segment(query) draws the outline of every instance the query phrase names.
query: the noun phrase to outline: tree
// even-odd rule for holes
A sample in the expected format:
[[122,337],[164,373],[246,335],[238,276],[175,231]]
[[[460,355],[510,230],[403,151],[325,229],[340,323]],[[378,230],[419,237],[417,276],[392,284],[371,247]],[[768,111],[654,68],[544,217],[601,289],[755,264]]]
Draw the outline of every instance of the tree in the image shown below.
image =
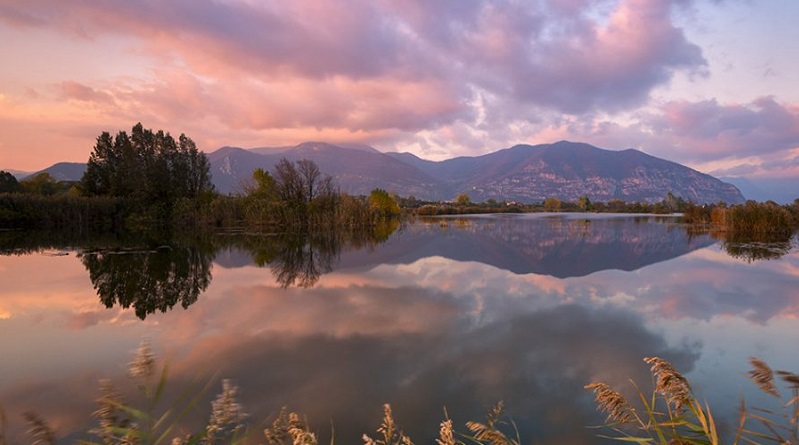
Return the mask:
[[21,187],[15,176],[8,172],[4,171],[0,171],[0,193],[12,193],[21,191]]
[[592,210],[593,208],[592,204],[590,200],[587,195],[582,195],[578,200],[577,204],[580,211],[586,212]]
[[561,211],[562,201],[556,198],[547,198],[544,203],[544,210],[550,212],[557,212]]
[[210,172],[210,165],[204,153],[199,152],[191,139],[181,134],[178,142],[169,134],[160,130],[154,132],[138,123],[132,128],[130,136],[124,131],[120,131],[114,138],[106,131],[99,135],[87,164],[87,169],[80,181],[79,188],[82,194],[90,196],[111,196],[132,198],[148,203],[164,202],[168,204],[179,198],[192,198],[213,189]]
[[305,197],[309,203],[316,198],[318,182],[320,179],[321,173],[318,167],[313,161],[305,159],[297,161],[297,167],[303,183],[305,191]]
[[306,201],[305,188],[302,177],[293,163],[283,157],[275,166],[275,177],[278,195],[281,200],[295,206],[303,205]]
[[193,141],[182,133],[179,137],[179,149],[183,159],[187,162],[187,176],[185,184],[187,185],[187,193],[191,196],[196,196],[208,191],[212,191],[214,187],[211,180],[210,163],[205,154],[199,151]]
[[43,195],[55,195],[61,188],[60,184],[49,173],[43,172],[33,177],[27,178],[20,182],[21,187],[25,192]]
[[398,215],[401,213],[401,209],[395,200],[391,197],[387,191],[379,188],[372,190],[368,198],[369,206],[381,216],[385,217]]
[[463,194],[458,195],[455,200],[455,204],[459,206],[467,206],[471,204],[471,201],[469,195],[465,193],[461,193]]
[[263,199],[274,199],[276,196],[276,181],[269,173],[262,168],[259,168],[252,172],[252,177],[254,184],[254,186],[248,188],[248,195]]

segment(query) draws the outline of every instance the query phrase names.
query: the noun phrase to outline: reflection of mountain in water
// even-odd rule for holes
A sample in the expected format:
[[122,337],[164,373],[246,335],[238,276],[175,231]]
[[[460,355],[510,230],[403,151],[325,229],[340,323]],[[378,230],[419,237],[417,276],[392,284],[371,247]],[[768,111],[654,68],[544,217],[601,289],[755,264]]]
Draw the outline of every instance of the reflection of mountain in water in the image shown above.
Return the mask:
[[454,260],[479,262],[519,274],[533,273],[563,278],[587,275],[601,270],[616,269],[630,271],[680,256],[716,242],[710,235],[692,235],[674,223],[674,218],[659,219],[651,217],[602,217],[580,218],[575,215],[562,215],[547,217],[539,215],[500,215],[465,218],[442,218],[409,225],[378,250],[369,255],[355,252],[343,253],[337,268],[362,267],[383,263],[408,264],[427,257],[439,256]]

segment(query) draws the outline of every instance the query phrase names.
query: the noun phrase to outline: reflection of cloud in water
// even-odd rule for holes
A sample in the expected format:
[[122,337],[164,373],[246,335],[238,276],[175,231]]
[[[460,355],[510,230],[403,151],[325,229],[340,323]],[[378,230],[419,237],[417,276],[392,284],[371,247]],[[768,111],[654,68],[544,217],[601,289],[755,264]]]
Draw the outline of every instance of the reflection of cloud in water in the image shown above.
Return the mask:
[[85,311],[69,314],[67,319],[66,324],[69,329],[74,329],[78,330],[85,329],[98,324],[103,318],[103,313],[96,311]]
[[764,323],[776,317],[794,317],[799,315],[799,295],[795,291],[799,266],[799,253],[789,254],[778,262],[745,263],[728,257],[713,247],[685,255],[678,261],[658,263],[632,273],[611,270],[562,280],[540,275],[519,275],[479,263],[456,262],[439,257],[426,258],[407,265],[381,265],[368,273],[388,286],[398,286],[402,283],[414,283],[420,286],[448,292],[461,300],[463,305],[471,304],[470,310],[481,317],[489,316],[502,317],[522,307],[542,308],[565,303],[577,303],[592,306],[616,306],[628,308],[654,319],[670,319],[691,318],[705,320],[718,316],[742,317],[758,323]]
[[[245,407],[263,416],[285,405],[308,415],[318,429],[325,431],[328,418],[333,420],[337,438],[348,443],[378,426],[380,404],[391,402],[399,420],[418,441],[435,433],[444,406],[457,421],[481,418],[483,411],[502,398],[526,435],[538,443],[563,443],[570,435],[578,443],[587,443],[593,433],[583,428],[599,420],[582,385],[597,378],[626,385],[628,376],[645,383],[649,378],[641,357],[654,354],[670,358],[682,369],[691,369],[696,352],[669,348],[664,340],[646,329],[640,317],[613,309],[588,310],[574,304],[534,311],[476,326],[462,317],[457,299],[448,293],[433,294],[408,288],[392,290],[365,287],[290,296],[264,289],[235,297],[242,309],[214,321],[215,332],[202,337],[179,362],[178,372],[190,374],[196,369],[220,369],[220,374],[234,378],[242,387]],[[546,422],[546,427],[533,423]]]
[[[720,316],[739,317],[758,323],[765,323],[775,318],[794,316],[799,308],[799,295],[795,291],[797,283],[796,276],[785,273],[786,265],[797,264],[799,258],[797,254],[788,255],[778,263],[765,262],[748,264],[740,261],[733,264],[728,263],[725,257],[719,258],[712,253],[715,249],[709,249],[696,255],[690,254],[685,261],[654,266],[629,279],[647,280],[658,285],[638,298],[658,308],[658,316],[674,319],[681,318],[691,318],[707,320]],[[722,260],[721,266],[717,260]]]

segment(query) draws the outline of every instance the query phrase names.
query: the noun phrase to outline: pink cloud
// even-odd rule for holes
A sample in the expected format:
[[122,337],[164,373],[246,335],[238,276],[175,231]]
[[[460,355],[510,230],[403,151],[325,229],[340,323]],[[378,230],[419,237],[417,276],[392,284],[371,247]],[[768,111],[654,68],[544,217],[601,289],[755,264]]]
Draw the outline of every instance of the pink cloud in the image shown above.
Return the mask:
[[767,96],[745,103],[722,103],[714,99],[693,102],[687,101],[670,101],[635,114],[628,122],[622,123],[588,116],[568,119],[553,119],[551,126],[532,129],[536,141],[545,142],[559,139],[588,140],[597,145],[613,149],[638,148],[656,156],[684,163],[704,171],[713,171],[717,174],[751,174],[762,175],[771,170],[773,175],[788,176],[799,174],[799,160],[796,153],[799,148],[799,105],[779,102],[773,97]]
[[[667,83],[676,72],[701,73],[707,65],[702,51],[673,20],[675,8],[690,7],[693,2],[556,0],[542,2],[426,1],[310,0],[272,3],[209,0],[70,2],[31,0],[0,7],[0,22],[21,29],[43,29],[86,42],[110,38],[122,40],[132,53],[97,54],[98,63],[109,64],[126,57],[148,63],[143,77],[57,79],[46,85],[23,85],[34,94],[16,97],[28,105],[3,113],[0,128],[40,128],[44,119],[55,134],[80,126],[96,128],[83,143],[50,141],[37,147],[21,142],[35,139],[19,130],[0,141],[7,150],[44,153],[57,146],[73,155],[51,154],[51,161],[85,159],[98,131],[125,129],[138,120],[151,127],[189,134],[208,152],[222,145],[281,145],[313,139],[366,142],[387,150],[418,146],[420,154],[435,153],[438,158],[483,153],[523,142],[551,142],[558,139],[582,140],[609,148],[638,147],[658,156],[699,165],[720,157],[761,166],[790,159],[784,151],[797,146],[797,108],[768,97],[743,104],[720,104],[714,100],[671,102],[653,110],[639,111],[624,123],[615,121],[617,114],[649,105],[652,90]],[[768,156],[760,164],[744,158],[751,156]],[[41,109],[49,109],[44,118],[34,118]],[[707,168],[731,168],[735,165],[714,165]]]
[[87,102],[95,102],[105,104],[113,104],[114,100],[112,96],[106,92],[100,91],[90,87],[74,81],[64,81],[59,86],[62,97],[69,100],[75,100]]
[[[586,16],[587,6],[572,2],[547,8],[501,3],[478,2],[467,7],[417,2],[404,6],[371,2],[354,1],[347,7],[327,1],[281,3],[266,7],[248,3],[204,1],[132,4],[118,0],[99,5],[86,1],[55,5],[41,0],[12,8],[0,17],[10,21],[22,12],[39,20],[25,23],[45,23],[72,33],[97,38],[109,32],[137,36],[151,55],[169,60],[177,56],[194,70],[223,82],[251,75],[266,83],[289,75],[325,82],[331,78],[396,80],[400,82],[450,84],[460,100],[469,98],[472,85],[500,95],[505,100],[517,100],[570,112],[580,112],[595,108],[617,109],[644,101],[651,89],[669,79],[672,70],[696,68],[704,63],[699,48],[689,42],[670,20],[671,4],[628,0],[621,2],[604,27]],[[575,16],[563,14],[563,7],[574,12],[582,7],[583,11]]]

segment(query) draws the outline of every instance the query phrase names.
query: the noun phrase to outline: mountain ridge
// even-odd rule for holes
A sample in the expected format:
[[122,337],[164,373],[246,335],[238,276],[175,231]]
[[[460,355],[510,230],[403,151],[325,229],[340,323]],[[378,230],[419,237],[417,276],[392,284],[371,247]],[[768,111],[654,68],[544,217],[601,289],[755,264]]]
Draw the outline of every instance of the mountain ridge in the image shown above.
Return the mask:
[[[462,156],[441,161],[426,160],[410,153],[383,153],[371,147],[360,145],[355,148],[321,142],[306,142],[284,150],[279,149],[266,153],[264,149],[257,149],[263,158],[256,162],[247,162],[253,169],[231,172],[228,167],[234,160],[212,161],[212,173],[217,183],[217,175],[236,175],[239,182],[247,180],[252,170],[259,167],[267,169],[283,157],[293,161],[304,158],[315,161],[322,171],[333,176],[344,191],[353,194],[368,194],[373,188],[382,188],[404,196],[412,196],[424,200],[450,200],[459,194],[466,193],[476,202],[488,199],[539,202],[551,197],[573,202],[585,195],[595,201],[621,200],[629,201],[658,202],[669,193],[697,203],[710,203],[722,201],[729,203],[744,202],[744,197],[735,186],[677,163],[652,156],[635,149],[609,150],[582,143],[560,141],[555,143],[534,145],[520,144],[478,156]],[[220,188],[225,193],[232,190]]]
[[[239,193],[243,191],[254,170],[260,167],[270,172],[281,158],[293,161],[308,159],[314,161],[323,173],[333,176],[342,191],[355,195],[364,195],[377,188],[428,201],[451,200],[463,192],[476,202],[492,199],[499,201],[540,202],[548,198],[575,201],[584,195],[593,201],[617,200],[659,203],[668,193],[699,204],[723,201],[731,204],[743,202],[744,197],[736,186],[672,161],[658,158],[635,149],[609,150],[584,143],[565,141],[536,145],[520,144],[477,156],[462,156],[440,161],[430,161],[410,153],[382,152],[364,144],[337,144],[310,141],[289,147],[272,147],[264,146],[248,149],[230,146],[224,146],[207,154],[215,187],[222,193]],[[64,177],[81,171],[78,163],[59,163],[44,170],[60,180],[77,180],[81,177]]]

